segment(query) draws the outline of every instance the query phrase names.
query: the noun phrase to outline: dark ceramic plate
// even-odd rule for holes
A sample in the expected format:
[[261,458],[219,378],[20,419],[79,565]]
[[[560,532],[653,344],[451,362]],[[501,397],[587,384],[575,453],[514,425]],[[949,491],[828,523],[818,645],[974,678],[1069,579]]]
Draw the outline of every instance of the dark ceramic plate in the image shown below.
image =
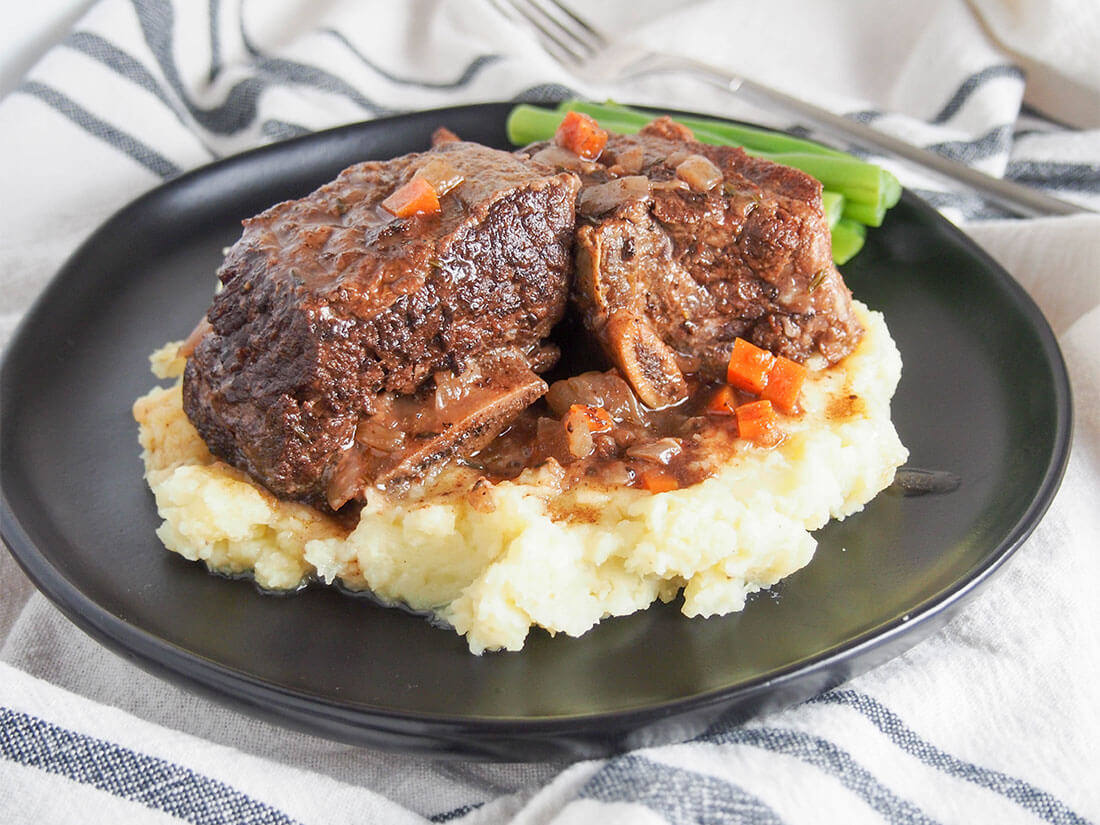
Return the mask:
[[85,632],[163,677],[269,720],[348,742],[422,752],[522,759],[572,757],[685,738],[718,721],[739,719],[799,701],[900,653],[942,624],[1025,539],[1045,511],[1061,479],[1070,437],[1069,385],[1057,344],[1038,309],[1012,279],[932,209],[907,194],[844,273],[856,296],[884,313],[906,363],[894,407],[897,427],[915,466],[955,472],[963,481],[954,493],[911,497],[887,490],[857,516],[824,528],[813,563],[733,616],[688,620],[671,604],[603,623],[579,640],[534,631],[523,653],[470,656],[463,640],[418,618],[318,587],[284,599],[260,594],[250,582],[220,579],[164,550],[153,533],[159,522],[143,477],[130,403],[153,384],[146,355],[166,340],[184,337],[208,305],[221,249],[237,239],[240,220],[284,199],[304,195],[353,162],[423,149],[438,125],[491,145],[507,147],[503,126],[509,106],[493,104],[422,113],[356,125],[267,147],[182,176],[121,210],[74,255],[29,314],[7,353],[2,372],[3,539],[34,582]]

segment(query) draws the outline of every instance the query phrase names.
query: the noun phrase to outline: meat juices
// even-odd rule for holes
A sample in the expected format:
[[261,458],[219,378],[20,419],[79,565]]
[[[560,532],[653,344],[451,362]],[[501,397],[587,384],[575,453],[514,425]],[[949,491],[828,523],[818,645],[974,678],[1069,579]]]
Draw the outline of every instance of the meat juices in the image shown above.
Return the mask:
[[[543,341],[564,312],[569,287],[577,177],[555,172],[516,155],[443,137],[432,151],[357,165],[303,199],[282,203],[245,222],[243,237],[231,248],[218,275],[223,285],[206,316],[211,328],[196,344],[184,377],[184,410],[214,454],[249,473],[278,496],[336,509],[370,485],[421,475],[454,454],[479,448],[547,389],[537,374],[556,361],[556,351]],[[440,212],[397,218],[381,210],[379,204],[426,166],[442,159],[460,182],[440,198]]]
[[[852,312],[850,295],[832,261],[829,228],[821,205],[821,183],[800,171],[748,156],[739,149],[695,143],[690,130],[662,117],[632,136],[612,135],[598,162],[568,167],[580,172],[584,182],[578,206],[575,299],[586,325],[644,402],[654,408],[681,402],[687,394],[686,373],[708,380],[722,379],[734,338],[742,337],[763,348],[800,362],[818,352],[834,363],[853,349],[863,331]],[[553,160],[560,150],[535,146],[527,150],[538,160]]]

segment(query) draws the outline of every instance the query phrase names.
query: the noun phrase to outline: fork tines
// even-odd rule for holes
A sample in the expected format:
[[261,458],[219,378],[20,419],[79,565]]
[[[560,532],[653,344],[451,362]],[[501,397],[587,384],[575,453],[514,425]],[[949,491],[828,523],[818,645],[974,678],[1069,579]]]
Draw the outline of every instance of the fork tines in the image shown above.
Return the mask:
[[513,19],[517,16],[535,30],[545,49],[560,60],[578,64],[591,59],[606,48],[608,41],[598,32],[566,6],[557,0],[490,0],[499,11]]

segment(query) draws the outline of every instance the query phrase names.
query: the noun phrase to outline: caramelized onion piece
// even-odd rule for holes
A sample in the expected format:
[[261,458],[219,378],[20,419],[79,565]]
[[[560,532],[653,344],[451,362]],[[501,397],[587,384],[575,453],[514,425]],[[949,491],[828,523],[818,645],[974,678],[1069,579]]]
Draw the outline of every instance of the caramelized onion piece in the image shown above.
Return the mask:
[[673,178],[663,181],[655,181],[650,184],[653,191],[665,191],[688,190],[690,187],[686,182],[678,178]]
[[482,513],[490,513],[495,511],[496,507],[492,493],[493,485],[487,478],[481,477],[466,494],[466,500],[475,511]]
[[555,144],[550,144],[533,155],[532,160],[556,168],[582,172],[590,172],[596,168],[596,164],[583,158],[571,151]]
[[723,175],[716,165],[707,158],[698,154],[692,154],[676,165],[676,176],[688,184],[696,192],[707,192],[723,182]]
[[386,420],[379,420],[379,415],[363,420],[356,426],[355,440],[360,444],[385,452],[391,452],[401,449],[404,445],[406,438],[405,432],[395,426],[399,423],[392,419]]
[[552,411],[559,416],[564,416],[573,404],[578,404],[604,408],[615,420],[645,426],[649,419],[643,406],[627,382],[614,371],[604,372],[589,372],[554,382],[550,387],[545,397]]
[[629,486],[633,483],[635,474],[629,467],[626,462],[620,461],[609,461],[602,466],[601,471],[601,479],[606,484],[621,487],[625,487]]
[[464,178],[444,157],[434,157],[414,174],[414,178],[422,178],[432,185],[439,198],[463,182]]
[[328,482],[326,493],[326,500],[332,510],[337,511],[360,492],[362,484],[361,480],[364,470],[364,463],[361,452],[352,450],[345,453],[345,457],[338,462]]
[[677,438],[667,437],[651,442],[633,446],[627,449],[626,453],[629,457],[653,462],[666,465],[676,456],[682,452],[682,444]]
[[589,425],[587,415],[582,405],[573,405],[562,419],[562,426],[565,432],[566,444],[571,455],[575,458],[585,458],[593,452],[595,447],[592,430]]
[[623,172],[629,175],[637,174],[642,170],[644,163],[644,149],[640,146],[633,146],[615,155],[615,165],[619,167]]
[[602,184],[585,187],[581,191],[577,205],[577,210],[581,215],[596,216],[609,212],[628,202],[647,198],[650,194],[650,183],[647,177],[638,175],[619,178]]
[[457,375],[448,371],[440,371],[433,374],[436,387],[434,403],[436,411],[441,411],[465,397],[483,377],[480,369],[475,362],[469,365],[461,374]]

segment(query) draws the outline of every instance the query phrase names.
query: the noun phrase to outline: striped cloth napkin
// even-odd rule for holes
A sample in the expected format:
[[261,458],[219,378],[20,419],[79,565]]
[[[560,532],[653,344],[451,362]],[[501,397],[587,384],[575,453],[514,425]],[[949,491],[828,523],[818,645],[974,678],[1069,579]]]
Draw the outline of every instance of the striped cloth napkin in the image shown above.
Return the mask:
[[[1059,337],[1074,382],[1077,439],[1061,491],[1036,532],[978,597],[942,631],[885,665],[797,707],[687,742],[574,764],[445,762],[342,745],[255,721],[157,680],[83,636],[32,587],[6,553],[0,553],[0,821],[7,823],[333,822],[589,823],[1100,822],[1100,552],[1100,216],[1015,220],[930,176],[890,163],[903,181],[959,223],[1031,292]],[[398,112],[486,100],[546,100],[573,93],[718,113],[780,126],[775,116],[682,77],[667,76],[611,88],[580,85],[542,52],[531,35],[487,0],[392,2],[104,0],[93,5],[53,3],[62,32],[27,70],[6,62],[0,104],[0,267],[4,280],[0,344],[74,247],[123,203],[189,169],[266,142]],[[703,2],[676,6],[652,0],[615,0],[589,10],[599,24],[633,42],[698,55],[980,168],[1100,210],[1100,10],[1091,0],[932,0],[926,3]]]

